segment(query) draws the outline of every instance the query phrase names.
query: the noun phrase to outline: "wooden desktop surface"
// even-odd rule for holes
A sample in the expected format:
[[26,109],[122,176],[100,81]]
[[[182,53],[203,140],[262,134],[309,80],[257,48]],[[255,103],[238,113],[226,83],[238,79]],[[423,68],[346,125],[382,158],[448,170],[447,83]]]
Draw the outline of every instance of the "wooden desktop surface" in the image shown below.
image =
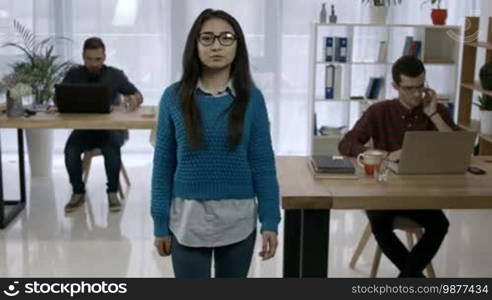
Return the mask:
[[131,112],[127,112],[120,108],[115,108],[110,114],[62,114],[55,112],[48,113],[44,112],[39,112],[35,115],[29,117],[13,118],[9,118],[4,114],[0,114],[0,128],[27,128],[31,129],[54,128],[81,129],[151,129],[155,128],[156,122],[156,116],[147,116],[143,114],[141,109]]
[[492,209],[492,156],[473,157],[471,164],[486,170],[487,175],[474,175],[469,173],[458,175],[396,175],[390,172],[388,181],[383,183],[377,182],[374,178],[363,176],[358,179],[314,179],[307,165],[307,157],[299,156],[278,156],[277,161],[277,168],[282,198],[282,208],[287,209],[443,209],[447,208],[462,209]]

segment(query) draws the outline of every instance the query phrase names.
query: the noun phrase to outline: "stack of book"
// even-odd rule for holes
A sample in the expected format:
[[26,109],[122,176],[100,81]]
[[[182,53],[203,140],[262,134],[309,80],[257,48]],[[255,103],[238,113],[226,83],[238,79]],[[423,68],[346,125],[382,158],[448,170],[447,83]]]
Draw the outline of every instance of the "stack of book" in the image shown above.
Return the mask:
[[325,178],[334,179],[338,178],[343,179],[357,178],[356,170],[350,159],[346,157],[340,156],[318,155],[314,155],[309,159],[308,164],[315,178]]

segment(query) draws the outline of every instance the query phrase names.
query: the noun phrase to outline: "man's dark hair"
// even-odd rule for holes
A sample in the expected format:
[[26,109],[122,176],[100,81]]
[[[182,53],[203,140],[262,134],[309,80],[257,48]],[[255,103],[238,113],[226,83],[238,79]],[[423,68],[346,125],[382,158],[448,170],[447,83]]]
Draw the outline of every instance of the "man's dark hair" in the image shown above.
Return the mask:
[[392,76],[395,83],[399,84],[401,81],[401,76],[399,75],[404,75],[412,78],[417,77],[424,73],[425,73],[425,68],[421,60],[415,56],[411,55],[406,55],[408,56],[403,56],[398,59],[393,65],[392,70]]
[[97,37],[91,37],[87,39],[86,39],[83,46],[83,51],[87,50],[88,49],[97,49],[102,48],[104,53],[105,51],[105,45],[101,38]]

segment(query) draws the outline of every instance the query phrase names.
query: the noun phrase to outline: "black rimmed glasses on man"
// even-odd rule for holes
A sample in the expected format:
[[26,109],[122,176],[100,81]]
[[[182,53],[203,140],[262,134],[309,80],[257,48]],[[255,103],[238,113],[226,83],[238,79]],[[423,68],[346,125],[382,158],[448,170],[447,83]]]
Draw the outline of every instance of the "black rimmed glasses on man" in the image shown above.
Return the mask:
[[214,44],[216,39],[217,39],[222,46],[230,46],[235,42],[237,38],[236,35],[230,32],[221,32],[221,33],[217,35],[211,32],[203,32],[199,34],[198,40],[202,45],[206,47],[210,46]]
[[404,92],[408,94],[412,94],[416,92],[422,92],[427,89],[428,89],[428,85],[427,82],[425,82],[418,86],[403,86],[398,84],[399,88]]

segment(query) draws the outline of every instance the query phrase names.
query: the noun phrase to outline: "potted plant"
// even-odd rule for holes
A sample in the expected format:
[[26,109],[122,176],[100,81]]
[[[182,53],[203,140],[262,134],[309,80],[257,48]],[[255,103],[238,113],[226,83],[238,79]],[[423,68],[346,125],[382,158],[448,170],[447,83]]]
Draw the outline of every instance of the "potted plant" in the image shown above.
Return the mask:
[[18,21],[14,19],[13,26],[21,39],[18,41],[5,43],[2,47],[13,47],[20,50],[23,54],[22,59],[11,64],[12,74],[21,82],[30,86],[32,90],[34,98],[34,104],[47,104],[53,98],[54,92],[54,85],[62,80],[64,75],[73,64],[66,61],[61,61],[59,57],[54,53],[54,42],[59,39],[65,39],[51,36],[40,41],[33,32]]
[[478,97],[478,102],[474,103],[480,110],[481,115],[480,118],[480,130],[482,134],[488,135],[492,135],[492,97],[488,95],[483,95]]
[[[12,71],[12,75],[19,81],[31,87],[33,96],[33,110],[46,110],[50,101],[53,97],[54,93],[54,85],[62,80],[65,74],[72,65],[72,63],[63,61],[54,53],[55,42],[60,39],[65,39],[51,36],[41,40],[29,29],[14,19],[13,26],[19,37],[19,40],[5,43],[1,47],[12,47],[20,50],[22,54],[21,59],[10,64]],[[49,129],[26,129],[26,138],[29,157],[30,171],[32,177],[45,178],[51,176],[52,164],[53,142],[53,130]]]
[[402,0],[361,0],[362,4],[369,6],[369,10],[363,10],[368,13],[365,14],[368,22],[374,24],[385,24],[388,12],[388,8],[393,5],[394,6],[401,4]]
[[438,8],[433,8],[431,12],[431,18],[434,25],[445,25],[448,13],[447,15],[447,9],[443,9],[441,8],[441,4],[442,0],[426,0],[421,4],[424,4],[430,2],[430,4]]
[[492,61],[490,61],[482,66],[479,73],[479,77],[482,88],[488,90],[492,90]]

